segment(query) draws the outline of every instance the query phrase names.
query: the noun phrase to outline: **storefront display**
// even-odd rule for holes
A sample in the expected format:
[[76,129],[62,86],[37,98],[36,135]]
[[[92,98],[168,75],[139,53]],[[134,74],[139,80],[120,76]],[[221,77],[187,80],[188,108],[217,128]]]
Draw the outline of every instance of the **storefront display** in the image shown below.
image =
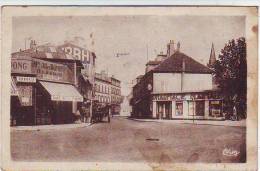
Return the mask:
[[[156,109],[156,111],[153,116],[157,118],[173,119],[176,118],[181,119],[179,118],[188,119],[210,119],[213,117],[222,117],[222,113],[221,109],[222,105],[222,100],[220,99],[216,99],[217,95],[216,93],[208,92],[202,92],[196,93],[192,92],[194,93],[185,93],[179,94],[181,93],[171,94],[157,94],[153,95],[152,99],[154,103],[152,105],[156,104],[156,108],[152,107],[152,110]],[[209,97],[214,98],[212,99],[208,99]]]
[[177,101],[176,104],[176,116],[180,116],[183,115],[183,102],[181,101]]

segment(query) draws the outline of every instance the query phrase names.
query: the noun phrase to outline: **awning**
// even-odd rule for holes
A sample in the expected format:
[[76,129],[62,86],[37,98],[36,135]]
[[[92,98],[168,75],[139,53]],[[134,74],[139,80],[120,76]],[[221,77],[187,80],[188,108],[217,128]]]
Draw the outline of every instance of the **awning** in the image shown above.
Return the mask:
[[14,81],[12,77],[11,80],[11,96],[19,96],[18,91],[18,90]]
[[51,97],[51,100],[56,101],[72,101],[83,102],[83,98],[82,96],[77,90],[74,86],[67,84],[55,83],[40,81],[40,84],[47,90]]

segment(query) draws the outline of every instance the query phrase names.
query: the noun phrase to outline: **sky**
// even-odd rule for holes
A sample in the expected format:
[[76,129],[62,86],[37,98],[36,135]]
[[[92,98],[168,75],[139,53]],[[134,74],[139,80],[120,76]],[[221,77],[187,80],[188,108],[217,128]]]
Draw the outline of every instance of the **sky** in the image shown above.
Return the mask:
[[[97,57],[96,66],[96,72],[103,70],[108,71],[109,75],[113,75],[121,81],[122,95],[128,95],[132,86],[131,81],[139,75],[144,74],[146,61],[153,60],[159,52],[166,53],[166,49],[167,43],[171,40],[177,43],[179,41],[181,46],[180,51],[193,58],[199,62],[206,65],[209,59],[212,42],[214,45],[217,57],[221,50],[229,40],[241,37],[245,37],[245,18],[241,16],[176,16],[137,15],[133,16],[86,16],[64,17],[29,16],[23,17],[13,17],[13,30],[12,51],[14,52],[25,48],[25,41],[27,48],[29,45],[29,40],[25,40],[29,37],[35,40],[38,45],[46,43],[50,43],[58,46],[67,40],[72,40],[76,37],[82,37],[81,42],[86,48],[95,52]],[[117,58],[116,53],[125,53],[129,55],[118,56]],[[94,40],[94,45],[90,44]]]

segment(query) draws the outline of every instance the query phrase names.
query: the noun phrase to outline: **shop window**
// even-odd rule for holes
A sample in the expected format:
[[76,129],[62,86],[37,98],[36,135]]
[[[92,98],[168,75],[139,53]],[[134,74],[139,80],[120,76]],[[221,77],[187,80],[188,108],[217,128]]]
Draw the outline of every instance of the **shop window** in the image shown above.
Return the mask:
[[197,101],[195,102],[196,106],[195,108],[196,114],[196,116],[204,116],[205,112],[205,101]]
[[221,101],[217,100],[213,100],[215,101],[210,101],[209,103],[209,107],[210,113],[209,111],[210,116],[214,117],[218,117],[221,116]]
[[183,102],[181,101],[177,102],[176,103],[176,111],[175,114],[176,112],[176,116],[180,116],[183,115]]

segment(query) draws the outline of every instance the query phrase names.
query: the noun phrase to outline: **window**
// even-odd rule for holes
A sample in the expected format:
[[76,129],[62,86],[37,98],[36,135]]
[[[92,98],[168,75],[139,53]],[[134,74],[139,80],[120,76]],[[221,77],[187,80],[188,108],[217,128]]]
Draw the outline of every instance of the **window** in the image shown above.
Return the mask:
[[183,102],[181,101],[176,101],[176,114],[175,112],[176,116],[180,116],[183,115]]
[[210,110],[209,115],[215,117],[221,116],[221,101],[217,100],[213,100],[215,101],[210,101],[209,104],[209,112]]

